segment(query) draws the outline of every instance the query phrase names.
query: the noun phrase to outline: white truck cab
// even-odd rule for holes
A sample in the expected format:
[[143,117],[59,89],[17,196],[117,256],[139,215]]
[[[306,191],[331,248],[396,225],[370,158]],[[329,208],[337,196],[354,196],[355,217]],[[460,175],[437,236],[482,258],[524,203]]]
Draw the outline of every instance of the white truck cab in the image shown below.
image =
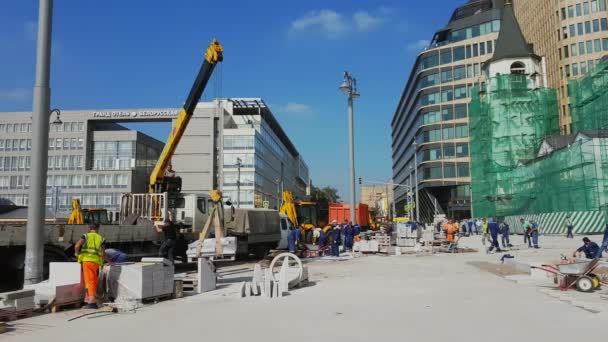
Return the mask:
[[292,228],[292,224],[289,219],[287,215],[281,213],[279,214],[280,218],[281,236],[278,245],[276,248],[280,250],[283,250],[288,248],[288,240],[287,242],[289,232]]

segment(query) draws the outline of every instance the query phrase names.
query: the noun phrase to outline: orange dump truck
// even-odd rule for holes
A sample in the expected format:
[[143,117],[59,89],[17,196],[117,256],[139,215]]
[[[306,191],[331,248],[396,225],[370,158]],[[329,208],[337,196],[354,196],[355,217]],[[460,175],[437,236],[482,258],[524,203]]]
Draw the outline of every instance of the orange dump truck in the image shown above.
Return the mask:
[[[336,220],[339,224],[344,223],[345,220],[350,222],[350,205],[348,204],[333,203],[329,205],[329,222]],[[369,210],[368,205],[364,204],[357,204],[355,214],[355,223],[361,225],[362,227],[369,228]]]

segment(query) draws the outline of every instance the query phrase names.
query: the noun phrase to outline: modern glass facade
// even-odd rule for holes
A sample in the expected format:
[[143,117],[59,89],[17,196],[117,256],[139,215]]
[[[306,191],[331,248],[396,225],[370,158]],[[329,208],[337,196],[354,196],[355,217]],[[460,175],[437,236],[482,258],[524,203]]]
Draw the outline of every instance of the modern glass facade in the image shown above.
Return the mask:
[[[240,180],[240,201],[241,207],[262,208],[266,205],[271,209],[280,207],[283,190],[291,191],[295,198],[304,199],[309,179],[308,167],[300,155],[288,139],[271,113],[259,99],[255,106],[262,105],[260,115],[238,115],[239,109],[235,107],[233,116],[234,124],[233,128],[224,129],[223,182],[223,194],[236,204],[238,175],[237,158],[241,159]],[[237,103],[245,104],[245,100]]]
[[[419,184],[418,201],[421,219],[429,222],[435,212],[458,218],[470,216],[470,193],[468,105],[472,90],[483,81],[482,66],[493,54],[500,26],[500,10],[504,2],[488,0],[468,3],[455,10],[448,25],[436,33],[429,47],[418,56],[392,121],[393,181],[398,184]],[[399,214],[405,214],[404,207],[408,190],[402,187],[394,187],[396,208]],[[414,179],[414,169],[417,165],[418,178]]]

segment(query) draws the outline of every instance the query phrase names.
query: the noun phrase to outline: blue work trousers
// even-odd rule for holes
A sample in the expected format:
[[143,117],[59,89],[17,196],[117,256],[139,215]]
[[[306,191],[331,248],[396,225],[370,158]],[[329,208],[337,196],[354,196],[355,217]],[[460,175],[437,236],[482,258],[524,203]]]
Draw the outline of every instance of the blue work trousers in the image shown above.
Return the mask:
[[339,250],[340,244],[335,242],[331,244],[331,255],[337,257],[339,257]]
[[607,223],[604,233],[603,240],[602,244],[598,253],[598,257],[602,257],[603,252],[607,250],[608,248],[608,225]]
[[538,231],[534,230],[536,231],[532,231],[531,236],[532,243],[535,248],[538,248],[538,238],[539,236]]

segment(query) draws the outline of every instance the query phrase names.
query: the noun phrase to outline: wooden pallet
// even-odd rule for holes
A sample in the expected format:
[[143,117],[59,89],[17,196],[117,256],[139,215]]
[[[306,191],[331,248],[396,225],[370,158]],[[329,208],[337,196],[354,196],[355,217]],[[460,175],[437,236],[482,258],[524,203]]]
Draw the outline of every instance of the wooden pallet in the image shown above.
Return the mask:
[[74,301],[63,303],[57,303],[53,302],[47,306],[47,312],[55,313],[71,309],[79,309],[81,308],[83,304],[83,300],[76,300],[78,301]]
[[191,278],[186,278],[182,279],[179,279],[182,281],[183,287],[182,287],[184,292],[188,292],[197,291],[198,283],[199,282],[195,279]]
[[161,301],[172,299],[173,295],[172,293],[170,294],[162,295],[158,296],[150,297],[138,300],[139,303],[144,304],[155,304]]
[[0,310],[0,321],[6,322],[13,321],[26,318],[31,317],[36,314],[35,310],[34,309],[31,309],[27,310],[16,311],[4,310]]

